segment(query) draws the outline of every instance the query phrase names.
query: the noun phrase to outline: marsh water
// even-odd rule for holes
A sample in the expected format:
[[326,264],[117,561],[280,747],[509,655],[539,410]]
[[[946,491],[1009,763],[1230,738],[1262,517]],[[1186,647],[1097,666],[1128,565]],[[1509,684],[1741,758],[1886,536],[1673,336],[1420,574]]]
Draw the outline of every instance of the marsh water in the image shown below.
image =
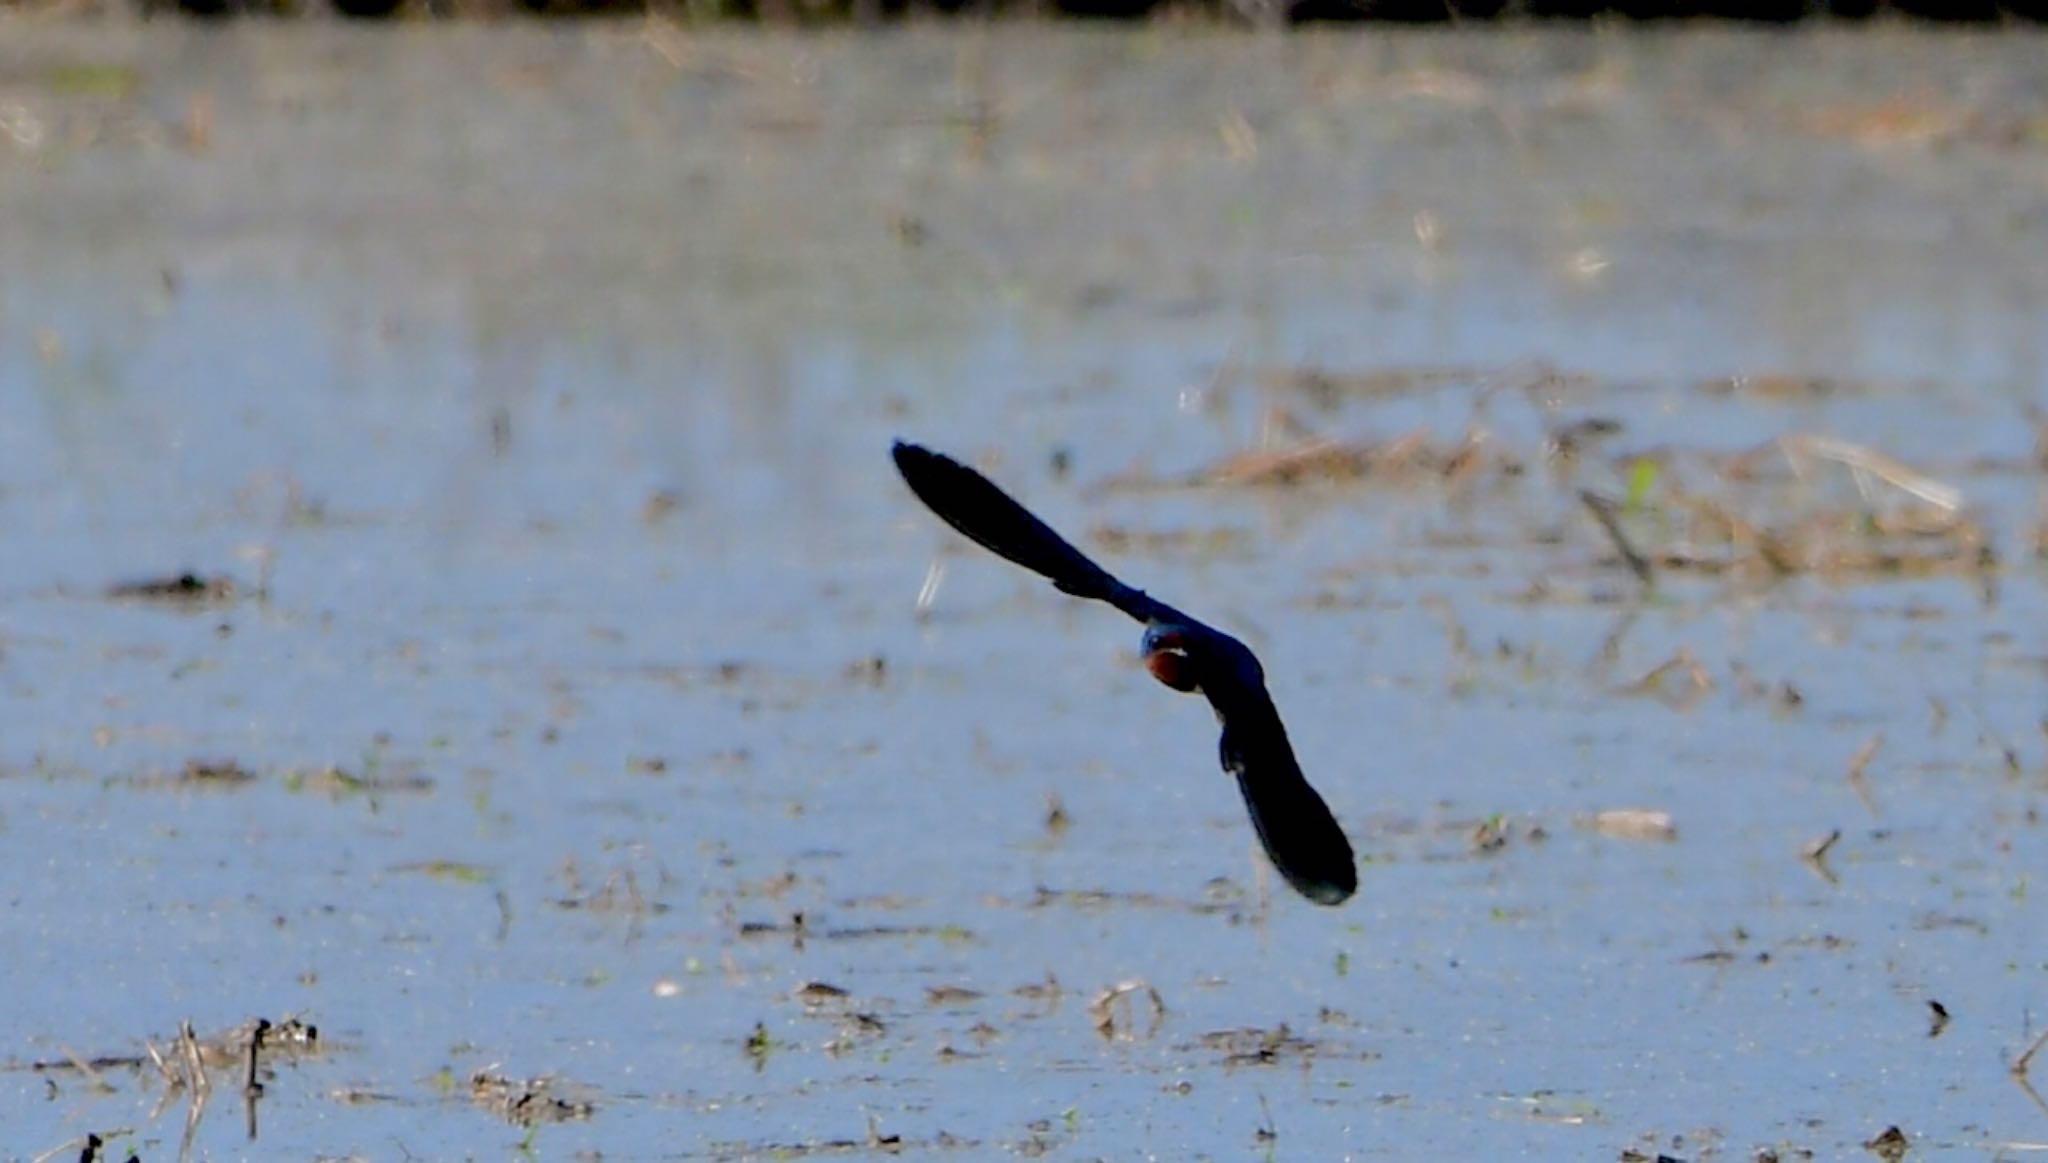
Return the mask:
[[[871,36],[707,34],[662,23],[391,28],[9,20],[0,53],[0,835],[10,871],[0,923],[0,1154],[180,1158],[786,1158],[846,1154],[1134,1159],[1841,1157],[1872,1149],[2014,1159],[2048,1148],[2048,1112],[2010,1068],[2048,1026],[2043,613],[2040,414],[2048,389],[2048,41],[2021,33],[1479,29],[1267,36],[1146,29],[953,28]],[[1260,654],[1301,758],[1361,853],[1362,891],[1341,909],[1308,905],[1263,871],[1204,706],[1145,678],[1131,623],[1058,594],[942,528],[895,479],[886,450],[901,435],[972,460],[1129,580],[1242,635]],[[311,1023],[316,1041],[259,1045],[252,1093],[241,1022]]]

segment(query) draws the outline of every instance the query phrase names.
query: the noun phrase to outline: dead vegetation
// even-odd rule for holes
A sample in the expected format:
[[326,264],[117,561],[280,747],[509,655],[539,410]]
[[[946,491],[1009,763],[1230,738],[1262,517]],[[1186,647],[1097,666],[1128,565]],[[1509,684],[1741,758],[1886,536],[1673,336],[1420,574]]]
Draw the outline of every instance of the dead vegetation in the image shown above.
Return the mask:
[[[1721,450],[1705,446],[1629,445],[1625,422],[1607,415],[1554,417],[1552,397],[1582,385],[1553,371],[1485,377],[1470,372],[1382,371],[1344,375],[1313,369],[1266,375],[1266,381],[1330,414],[1315,424],[1287,401],[1266,406],[1257,444],[1180,472],[1157,472],[1140,462],[1102,483],[1109,492],[1190,489],[1285,491],[1353,489],[1438,490],[1459,498],[1519,491],[1577,508],[1615,554],[1595,564],[1626,570],[1645,588],[1667,575],[1766,582],[1805,575],[1834,582],[1937,575],[1987,576],[2002,560],[1989,530],[1962,487],[1884,450],[1824,433],[1788,432],[1745,449]],[[1333,435],[1343,401],[1456,389],[1471,395],[1470,414],[1459,431],[1424,425],[1390,433]],[[1162,533],[1104,525],[1095,540],[1111,551],[1238,550],[1242,538],[1234,532]],[[1852,392],[1855,386],[1807,377],[1760,375],[1694,384],[1697,394],[1768,399]],[[1528,397],[1538,417],[1537,434],[1507,403]],[[2040,466],[1972,463],[1966,471],[2038,470]],[[1531,530],[1538,541],[1555,537],[1548,526]]]
[[[145,1038],[142,1053],[87,1057],[68,1051],[64,1058],[31,1063],[31,1069],[49,1079],[54,1096],[57,1076],[73,1073],[98,1094],[118,1091],[107,1075],[127,1071],[146,1083],[153,1079],[161,1090],[149,1117],[153,1122],[182,1098],[187,1101],[180,1158],[189,1156],[199,1126],[215,1092],[214,1074],[226,1074],[236,1082],[243,1102],[247,1138],[253,1143],[258,1137],[259,1102],[274,1081],[279,1063],[294,1064],[323,1050],[317,1027],[293,1015],[275,1022],[258,1017],[206,1038],[198,1037],[190,1020],[181,1022],[177,1033],[163,1045]],[[82,1158],[96,1158],[101,1136],[89,1135]],[[108,1135],[130,1133],[109,1130]]]
[[1842,830],[1836,827],[1824,835],[1809,841],[1801,847],[1800,858],[1813,872],[1830,885],[1839,884],[1839,878],[1828,862],[1829,856],[1842,837]]
[[259,1043],[268,1061],[296,1062],[321,1053],[325,1044],[321,1041],[318,1027],[292,1015],[273,1023],[267,1019],[252,1019],[203,1039],[195,1036],[189,1022],[183,1023],[166,1050],[153,1039],[145,1039],[143,1053],[101,1055],[88,1058],[69,1053],[65,1058],[33,1062],[30,1069],[40,1072],[74,1071],[103,1089],[113,1089],[103,1074],[118,1070],[142,1071],[145,1066],[153,1067],[158,1077],[172,1090],[196,1089],[204,1080],[186,1066],[195,1065],[217,1069],[247,1062],[252,1045]]
[[1667,449],[1624,454],[1614,468],[1631,483],[1631,496],[1621,503],[1605,498],[1586,501],[1625,567],[1646,583],[1665,573],[1773,580],[1808,574],[1832,581],[1947,574],[1979,575],[1995,569],[1999,560],[1980,515],[1966,505],[1963,490],[1874,449],[1830,437],[1790,435],[1733,455],[1704,455]]
[[1233,1066],[1273,1064],[1286,1055],[1307,1055],[1313,1044],[1295,1036],[1286,1023],[1270,1028],[1255,1027],[1216,1031],[1203,1035],[1201,1040],[1204,1047],[1222,1053],[1224,1064]]
[[1107,1041],[1156,1037],[1166,1019],[1167,1009],[1160,992],[1147,981],[1130,980],[1118,983],[1099,992],[1089,1003],[1088,1014],[1096,1032]]
[[[359,772],[328,764],[286,768],[277,775],[286,791],[314,793],[336,801],[356,797],[375,798],[393,794],[427,794],[436,786],[431,778],[411,769],[386,769],[376,765]],[[145,770],[117,778],[119,783],[136,790],[189,792],[198,791],[232,791],[252,787],[266,779],[266,774],[233,757],[192,757],[178,771]]]
[[1909,1139],[1897,1125],[1888,1126],[1863,1144],[1864,1148],[1886,1163],[1900,1163],[1911,1152],[1911,1144]]
[[1133,473],[1109,483],[1117,488],[1196,487],[1296,488],[1365,483],[1391,487],[1419,487],[1429,484],[1455,485],[1484,477],[1519,476],[1526,472],[1527,460],[1509,451],[1489,446],[1482,432],[1475,431],[1455,440],[1441,440],[1424,431],[1413,431],[1385,439],[1340,439],[1318,436],[1294,440],[1280,446],[1232,454],[1176,478],[1159,479]]
[[590,1119],[596,1112],[596,1104],[586,1099],[566,1096],[557,1092],[560,1083],[550,1077],[516,1080],[487,1069],[475,1072],[470,1079],[470,1098],[473,1103],[498,1118],[515,1126],[526,1127]]
[[1232,900],[1193,900],[1161,894],[1138,891],[1117,891],[1102,889],[1062,889],[1039,885],[1032,895],[1021,902],[1021,907],[1033,910],[1060,907],[1092,911],[1126,908],[1184,911],[1194,915],[1210,915],[1235,911],[1241,902],[1241,894],[1232,894]]
[[238,587],[232,579],[219,576],[210,577],[188,571],[178,574],[120,582],[108,587],[107,596],[115,600],[159,604],[176,608],[193,609],[231,605],[239,595]]
[[[620,867],[604,875],[601,882],[592,887],[579,864],[572,859],[565,862],[560,871],[567,892],[551,902],[559,909],[602,915],[619,914],[636,922],[668,912],[670,906],[659,900],[651,899],[643,893],[636,871],[631,866]],[[665,888],[668,880],[665,872],[659,872],[658,879]]]
[[1678,830],[1671,813],[1656,809],[1625,808],[1604,810],[1594,813],[1588,820],[1589,827],[1600,835],[1620,839],[1670,842],[1678,839]]
[[[909,1140],[899,1134],[883,1131],[880,1118],[870,1115],[865,1137],[822,1138],[796,1141],[765,1141],[712,1143],[712,1156],[718,1158],[797,1160],[832,1157],[868,1157],[906,1153],[963,1152],[972,1151],[982,1146],[979,1141],[956,1136],[942,1130],[925,1139]],[[1035,1133],[1014,1148],[1015,1153],[1028,1157],[1045,1153],[1050,1145]]]
[[255,783],[259,778],[256,773],[235,760],[203,759],[195,758],[187,761],[180,772],[169,775],[145,775],[134,777],[130,782],[133,787],[166,787],[179,790],[208,789],[235,789]]

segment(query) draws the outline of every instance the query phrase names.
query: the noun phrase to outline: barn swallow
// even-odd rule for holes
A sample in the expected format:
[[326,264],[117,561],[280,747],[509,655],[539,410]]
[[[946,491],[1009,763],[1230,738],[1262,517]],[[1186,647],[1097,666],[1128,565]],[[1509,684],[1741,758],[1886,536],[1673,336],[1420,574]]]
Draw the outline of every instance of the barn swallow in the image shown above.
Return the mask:
[[1151,675],[1174,690],[1206,696],[1221,725],[1221,767],[1236,778],[1256,832],[1271,862],[1293,888],[1318,905],[1339,905],[1357,890],[1356,866],[1349,841],[1322,798],[1303,776],[1277,710],[1266,690],[1262,665],[1242,642],[1118,580],[976,470],[918,445],[897,441],[892,456],[907,485],[940,519],[983,547],[1051,580],[1056,589],[1072,596],[1106,602],[1145,626],[1139,650]]

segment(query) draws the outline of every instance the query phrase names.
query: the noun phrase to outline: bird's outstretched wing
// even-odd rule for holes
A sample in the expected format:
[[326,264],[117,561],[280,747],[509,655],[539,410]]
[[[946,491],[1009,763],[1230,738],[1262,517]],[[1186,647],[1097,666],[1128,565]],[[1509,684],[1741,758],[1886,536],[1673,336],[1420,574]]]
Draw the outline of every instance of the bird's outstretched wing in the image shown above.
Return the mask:
[[1318,905],[1339,905],[1357,890],[1356,862],[1348,839],[1326,804],[1302,774],[1276,709],[1262,688],[1225,704],[1212,698],[1224,725],[1220,745],[1222,767],[1236,777],[1256,832],[1272,864],[1295,890]]
[[1358,886],[1352,847],[1323,800],[1302,774],[1255,657],[1241,642],[1121,582],[978,472],[946,456],[907,442],[896,442],[891,454],[908,487],[941,519],[968,538],[1012,562],[1049,578],[1061,592],[1109,603],[1143,624],[1170,626],[1188,650],[1198,685],[1222,721],[1221,765],[1237,779],[1255,829],[1272,863],[1293,888],[1315,903],[1335,906],[1352,896]]
[[1117,579],[980,473],[944,455],[901,440],[893,445],[892,456],[905,482],[926,506],[955,530],[1010,561],[1049,578],[1059,590],[1075,596],[1107,602],[1141,623],[1168,621],[1201,624]]

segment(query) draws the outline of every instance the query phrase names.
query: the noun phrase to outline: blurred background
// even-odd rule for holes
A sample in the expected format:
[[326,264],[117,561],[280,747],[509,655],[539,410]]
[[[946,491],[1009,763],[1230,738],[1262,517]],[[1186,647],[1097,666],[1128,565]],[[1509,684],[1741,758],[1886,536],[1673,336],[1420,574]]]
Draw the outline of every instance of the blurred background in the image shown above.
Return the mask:
[[[0,1156],[778,1158],[874,1152],[1091,1158],[1678,1158],[2025,1154],[2048,1136],[2026,1067],[2042,1009],[2043,587],[2048,384],[2048,39],[2017,10],[1781,9],[1780,24],[1496,10],[1165,7],[1109,22],[976,10],[630,8],[572,20],[406,4],[382,22],[51,3],[0,9],[0,833],[15,874],[0,908],[12,1003],[0,1019]],[[1361,854],[1361,894],[1335,911],[1294,899],[1262,867],[1203,707],[1143,675],[1134,628],[964,544],[901,487],[886,452],[902,436],[971,461],[1124,577],[1251,642],[1302,760]]]

